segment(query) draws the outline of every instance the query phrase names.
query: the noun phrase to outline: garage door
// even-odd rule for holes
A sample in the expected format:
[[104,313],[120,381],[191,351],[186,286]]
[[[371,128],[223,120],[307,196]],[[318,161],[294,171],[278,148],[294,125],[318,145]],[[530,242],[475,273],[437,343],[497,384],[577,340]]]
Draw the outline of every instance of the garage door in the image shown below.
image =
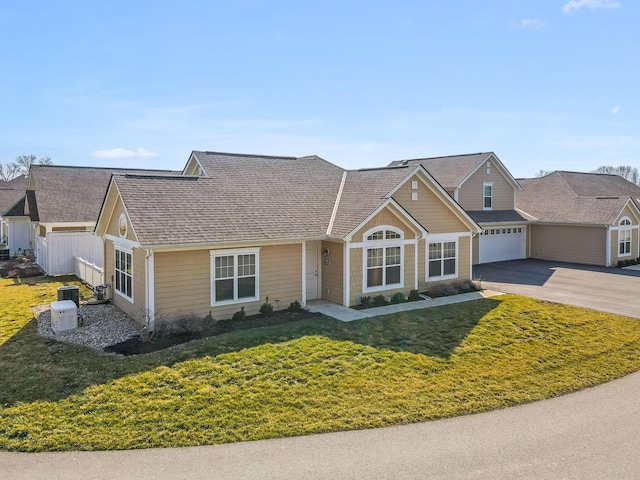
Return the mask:
[[480,234],[479,244],[479,263],[485,263],[517,259],[522,259],[526,257],[526,232],[525,227],[511,226],[513,227],[487,228]]

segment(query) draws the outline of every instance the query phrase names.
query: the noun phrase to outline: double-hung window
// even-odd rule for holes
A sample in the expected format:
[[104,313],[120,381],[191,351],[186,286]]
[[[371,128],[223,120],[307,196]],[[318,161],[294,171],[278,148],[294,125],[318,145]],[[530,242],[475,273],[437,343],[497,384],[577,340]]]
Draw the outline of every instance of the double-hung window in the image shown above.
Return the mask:
[[619,256],[631,256],[631,245],[632,237],[631,222],[628,217],[624,217],[619,223],[618,237],[619,243]]
[[493,182],[483,182],[483,210],[491,210],[493,205],[492,199],[493,195]]
[[436,280],[456,277],[457,273],[456,264],[457,260],[456,256],[457,244],[455,241],[446,241],[442,242],[430,242],[428,245],[428,280]]
[[403,283],[402,277],[403,273],[402,263],[403,253],[403,236],[401,232],[395,230],[383,228],[365,235],[365,259],[364,291],[374,291],[402,287]]
[[119,247],[115,247],[115,260],[114,264],[115,284],[115,290],[117,293],[131,301],[133,301],[133,274],[132,251]]
[[259,300],[259,249],[242,249],[240,250],[210,250],[211,262],[211,291],[212,305]]

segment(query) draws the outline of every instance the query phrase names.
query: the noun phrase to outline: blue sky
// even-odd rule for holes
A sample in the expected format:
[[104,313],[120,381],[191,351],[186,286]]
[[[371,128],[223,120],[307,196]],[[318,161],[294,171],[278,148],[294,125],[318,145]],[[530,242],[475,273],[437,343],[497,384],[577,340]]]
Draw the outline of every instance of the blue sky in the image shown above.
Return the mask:
[[192,150],[301,156],[315,154],[346,168],[381,166],[398,159],[494,151],[516,177],[534,176],[538,169],[588,171],[602,165],[640,165],[640,28],[640,1],[612,0],[312,1],[243,0],[225,1],[16,1],[0,0],[0,164],[26,153],[50,157],[55,164],[181,169]]

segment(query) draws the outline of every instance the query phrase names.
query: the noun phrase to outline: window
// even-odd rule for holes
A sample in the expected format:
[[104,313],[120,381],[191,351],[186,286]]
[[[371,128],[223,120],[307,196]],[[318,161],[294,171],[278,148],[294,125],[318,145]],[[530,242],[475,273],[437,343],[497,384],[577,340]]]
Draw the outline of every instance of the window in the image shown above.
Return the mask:
[[403,273],[402,263],[403,255],[403,236],[400,232],[389,229],[381,229],[367,235],[365,234],[365,243],[367,244],[364,249],[365,258],[364,275],[364,291],[374,291],[397,287],[402,287],[403,283],[402,277]]
[[133,282],[132,259],[132,252],[115,247],[115,254],[114,270],[115,276],[115,289],[117,293],[131,301],[133,301]]
[[486,210],[491,210],[492,208],[492,196],[493,190],[492,188],[493,184],[486,181],[483,185],[483,209]]
[[439,242],[429,243],[428,248],[428,279],[450,278],[456,276],[456,255],[457,245],[455,241],[448,241],[446,242]]
[[243,249],[241,250],[210,250],[212,279],[211,291],[212,305],[259,300],[259,278],[258,271],[259,249]]
[[632,239],[631,222],[628,217],[624,217],[619,223],[618,237],[619,243],[619,256],[631,256],[631,237]]

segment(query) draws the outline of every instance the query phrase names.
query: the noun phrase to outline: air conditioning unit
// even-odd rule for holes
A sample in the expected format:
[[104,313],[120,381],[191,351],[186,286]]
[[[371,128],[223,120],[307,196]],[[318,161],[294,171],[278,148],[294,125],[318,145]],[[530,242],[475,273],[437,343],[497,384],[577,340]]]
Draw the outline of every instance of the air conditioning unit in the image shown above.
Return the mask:
[[78,308],[73,300],[55,301],[51,303],[51,326],[55,334],[56,333],[76,328],[78,325]]

